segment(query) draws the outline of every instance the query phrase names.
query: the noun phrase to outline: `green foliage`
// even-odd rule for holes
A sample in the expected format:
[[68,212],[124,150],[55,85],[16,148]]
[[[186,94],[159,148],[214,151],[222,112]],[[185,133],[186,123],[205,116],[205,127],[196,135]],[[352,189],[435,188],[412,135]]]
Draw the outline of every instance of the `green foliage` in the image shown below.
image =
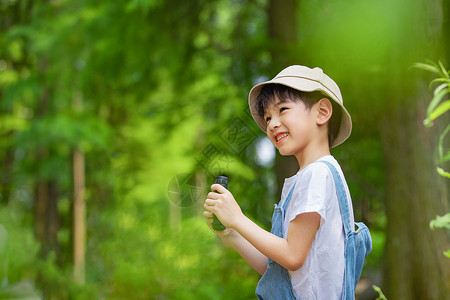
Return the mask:
[[430,227],[432,230],[438,228],[445,228],[450,229],[450,213],[445,214],[447,215],[441,216],[437,216],[436,219],[432,220],[430,223]]
[[[424,125],[427,127],[433,126],[434,120],[450,110],[450,100],[443,100],[446,96],[450,95],[450,71],[447,71],[443,64],[439,60],[438,64],[431,62],[427,64],[419,63],[414,64],[414,67],[431,72],[440,77],[431,81],[430,86],[431,87],[438,82],[439,84],[434,90],[432,99],[427,109],[427,117],[424,121]],[[450,150],[444,148],[444,141],[450,130],[450,124],[448,124],[444,131],[440,134],[438,146],[439,159],[437,163],[442,164],[450,161]],[[441,228],[445,228],[450,229],[450,213],[448,213],[442,217],[438,216],[433,220],[430,221],[430,229]],[[437,167],[437,173],[444,177],[450,178],[450,173],[446,171],[441,167]],[[446,257],[450,258],[450,249],[443,252]]]
[[[181,228],[172,228],[163,220],[152,214],[148,216],[136,211],[139,220],[127,220],[123,219],[121,228],[117,228],[113,237],[103,244],[101,250],[107,269],[111,271],[103,279],[106,283],[108,299],[121,299],[125,298],[142,299],[168,298],[173,299],[197,299],[201,298],[222,299],[240,298],[245,299],[253,297],[253,288],[257,279],[253,271],[244,264],[237,264],[237,258],[235,254],[227,251],[214,240],[214,236],[205,226],[204,221],[197,218],[183,221]],[[138,230],[142,225],[147,227],[144,233]],[[152,225],[148,225],[146,219],[152,217]],[[223,286],[233,286],[233,289],[227,289]],[[134,225],[127,223],[132,221]]]
[[[424,124],[427,128],[433,126],[433,121],[440,116],[449,110],[450,110],[450,100],[441,101],[450,93],[450,71],[447,71],[441,62],[436,63],[430,62],[429,64],[419,63],[414,64],[413,67],[414,67],[431,72],[440,77],[430,82],[430,87],[437,83],[440,83],[434,90],[433,94],[433,98],[428,106],[426,113],[427,115]],[[448,127],[447,128],[444,135],[447,133]],[[440,143],[440,149],[442,149],[442,145]]]
[[[244,43],[262,37],[262,18],[256,19],[252,15],[263,16],[261,1],[252,1],[247,5],[236,3],[231,10],[227,1],[200,3],[189,1],[137,1],[119,2],[86,0],[76,2],[64,1],[48,2],[36,1],[28,5],[13,2],[0,9],[6,16],[0,40],[0,132],[1,160],[8,168],[1,169],[1,179],[8,178],[7,186],[11,191],[2,190],[2,204],[23,204],[14,209],[24,214],[24,218],[16,226],[22,230],[18,235],[32,237],[33,213],[36,196],[34,190],[37,183],[50,182],[57,187],[57,207],[59,215],[58,248],[41,256],[38,245],[35,252],[16,251],[14,261],[31,260],[32,266],[22,264],[10,269],[9,273],[20,279],[26,269],[33,273],[28,276],[38,286],[45,298],[62,299],[198,299],[206,298],[215,299],[253,298],[258,275],[240,261],[238,256],[217,243],[205,224],[195,198],[190,207],[180,208],[180,217],[171,224],[171,204],[168,194],[168,183],[179,174],[200,174],[201,182],[197,180],[198,188],[204,193],[210,180],[205,172],[217,166],[232,173],[236,194],[242,199],[252,192],[245,189],[255,177],[256,172],[243,161],[254,160],[248,144],[238,153],[230,148],[219,135],[237,117],[246,124],[251,119],[246,113],[242,95],[259,71],[246,65],[261,57],[258,42],[252,48]],[[88,244],[87,249],[86,285],[79,286],[72,282],[71,245],[72,152],[74,148],[82,149],[86,158]],[[219,159],[203,164],[201,152],[211,145],[219,149]],[[240,201],[245,206],[250,206],[251,198]],[[242,49],[249,52],[245,61],[241,56]],[[259,193],[264,190],[259,182]]]
[[[450,100],[444,100],[450,93],[450,71],[447,71],[441,62],[435,63],[430,62],[429,64],[419,63],[414,64],[414,67],[422,69],[433,73],[439,77],[430,82],[430,87],[437,83],[440,83],[434,90],[433,97],[428,106],[426,112],[426,118],[423,123],[427,127],[431,127],[436,119],[445,113],[450,110]],[[438,163],[442,164],[450,160],[450,151],[444,148],[444,141],[450,129],[450,123],[441,134],[438,145],[439,157]],[[448,177],[448,173],[439,167],[438,172],[442,175]]]
[[14,299],[33,300],[41,299],[40,293],[35,288],[31,278],[35,277],[34,264],[36,255],[37,245],[33,238],[27,230],[20,225],[20,216],[15,212],[5,208],[0,211],[0,220],[2,220],[3,224],[0,223],[0,276],[1,280],[0,293],[0,299],[10,300]]
[[[447,215],[441,216],[436,216],[436,218],[435,219],[430,221],[430,228],[433,230],[437,228],[437,229],[441,229],[444,228],[450,230],[450,213],[445,214]],[[444,252],[444,255],[449,258],[450,258],[450,249]]]
[[379,286],[373,285],[372,287],[378,294],[378,298],[377,296],[376,300],[387,300],[387,299],[381,289],[382,288],[377,287]]
[[0,287],[0,299],[5,300],[38,300],[42,299],[40,295],[36,291],[32,283],[24,280],[12,285],[4,287]]

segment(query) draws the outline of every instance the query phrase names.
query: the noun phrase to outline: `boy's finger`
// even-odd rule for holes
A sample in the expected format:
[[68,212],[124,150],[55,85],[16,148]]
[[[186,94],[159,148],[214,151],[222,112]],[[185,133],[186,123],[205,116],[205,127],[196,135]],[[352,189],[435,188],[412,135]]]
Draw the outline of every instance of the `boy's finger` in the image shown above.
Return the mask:
[[221,194],[228,192],[228,190],[226,188],[219,184],[213,184],[211,187],[211,189],[213,192],[216,191]]
[[210,212],[213,213],[215,212],[215,204],[216,200],[207,199],[204,204],[204,208],[205,210]]
[[215,204],[219,201],[213,199],[209,199],[209,198],[205,200],[205,205],[209,207],[212,206],[217,205]]
[[204,217],[209,218],[213,218],[213,213],[212,213],[208,211],[204,211],[203,214]]
[[219,199],[219,195],[221,195],[215,192],[209,192],[207,196],[208,199],[211,199],[215,200]]

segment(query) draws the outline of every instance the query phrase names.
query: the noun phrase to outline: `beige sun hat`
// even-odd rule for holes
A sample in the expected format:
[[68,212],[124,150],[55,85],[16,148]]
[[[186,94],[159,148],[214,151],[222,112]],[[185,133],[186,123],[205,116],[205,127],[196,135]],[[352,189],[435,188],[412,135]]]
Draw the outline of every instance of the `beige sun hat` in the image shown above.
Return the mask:
[[249,105],[252,116],[261,129],[266,133],[266,124],[264,121],[263,117],[259,116],[257,108],[255,106],[256,100],[263,86],[269,84],[281,84],[303,92],[308,92],[319,91],[330,97],[333,100],[342,108],[342,117],[339,131],[331,147],[334,147],[342,143],[350,136],[352,128],[352,123],[350,115],[344,106],[342,96],[338,86],[330,77],[325,74],[322,69],[316,67],[312,69],[304,66],[296,65],[287,67],[271,80],[263,82],[256,85],[252,88],[249,94]]

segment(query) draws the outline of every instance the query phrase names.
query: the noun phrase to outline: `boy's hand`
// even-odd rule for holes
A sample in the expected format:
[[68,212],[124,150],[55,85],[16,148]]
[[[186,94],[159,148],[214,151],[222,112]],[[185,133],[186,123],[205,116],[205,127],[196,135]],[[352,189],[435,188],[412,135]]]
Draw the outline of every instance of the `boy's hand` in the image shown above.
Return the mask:
[[232,247],[233,245],[232,241],[238,234],[234,229],[230,228],[226,228],[226,229],[222,231],[218,231],[214,230],[212,226],[213,220],[213,213],[210,212],[205,210],[202,215],[206,218],[207,218],[207,223],[209,227],[217,236],[221,238],[223,243],[228,247]]
[[[212,219],[212,215],[206,213],[209,212],[215,214],[225,227],[229,228],[233,228],[238,221],[243,215],[241,210],[239,206],[235,200],[232,194],[225,188],[219,184],[213,184],[211,187],[212,192],[208,193],[207,199],[205,200],[204,207],[206,211],[204,214],[207,217],[211,216]],[[219,193],[213,192],[215,191]]]

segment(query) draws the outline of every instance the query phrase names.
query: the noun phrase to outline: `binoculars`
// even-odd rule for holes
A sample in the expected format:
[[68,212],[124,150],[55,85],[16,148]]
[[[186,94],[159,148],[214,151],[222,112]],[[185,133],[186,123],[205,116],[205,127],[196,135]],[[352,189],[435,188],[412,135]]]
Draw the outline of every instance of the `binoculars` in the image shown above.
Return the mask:
[[[214,214],[213,217],[212,228],[217,231],[222,231],[226,229],[226,228],[219,220]],[[226,188],[228,188],[228,177],[226,176],[220,175],[222,176],[217,176],[214,183],[219,184]]]

